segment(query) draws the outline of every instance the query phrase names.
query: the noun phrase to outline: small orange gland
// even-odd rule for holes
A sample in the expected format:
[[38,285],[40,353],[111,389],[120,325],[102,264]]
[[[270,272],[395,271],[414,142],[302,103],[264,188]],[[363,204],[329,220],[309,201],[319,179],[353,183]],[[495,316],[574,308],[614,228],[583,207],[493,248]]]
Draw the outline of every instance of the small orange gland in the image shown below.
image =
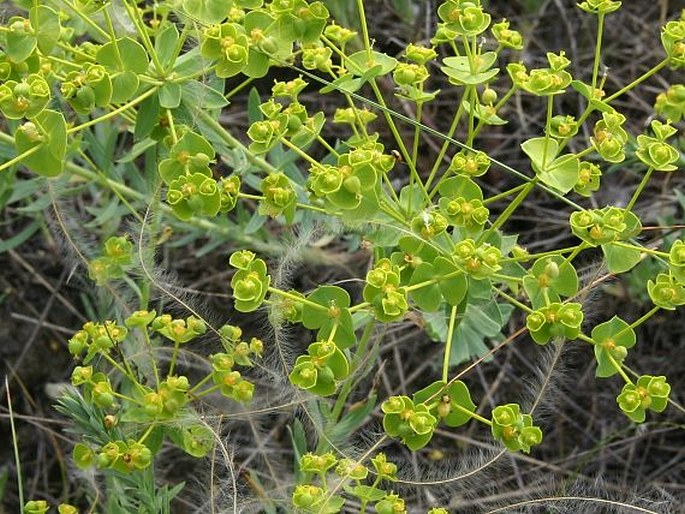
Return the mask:
[[546,288],[550,286],[551,280],[549,276],[547,274],[543,273],[538,278],[538,284],[540,288]]
[[609,352],[615,348],[616,348],[616,343],[613,338],[607,338],[602,344],[605,350],[609,351]]
[[228,36],[221,38],[220,44],[221,48],[225,50],[226,49],[234,45],[235,41],[236,40],[232,37]]
[[505,426],[503,430],[503,438],[506,440],[513,439],[517,437],[518,433],[515,427],[511,426]]

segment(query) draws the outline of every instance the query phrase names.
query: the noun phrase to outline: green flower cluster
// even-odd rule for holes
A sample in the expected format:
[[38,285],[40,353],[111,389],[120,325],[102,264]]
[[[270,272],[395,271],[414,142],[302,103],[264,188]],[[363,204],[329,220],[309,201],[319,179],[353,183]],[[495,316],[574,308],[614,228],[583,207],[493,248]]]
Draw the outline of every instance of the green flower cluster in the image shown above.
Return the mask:
[[73,71],[67,74],[61,86],[61,91],[62,95],[76,112],[82,114],[89,114],[97,107],[106,107],[111,101],[113,91],[111,78],[104,66],[90,63],[86,63],[81,71]]
[[685,9],[678,20],[670,21],[662,28],[661,39],[662,44],[666,53],[669,58],[669,63],[674,70],[685,66]]
[[[324,513],[333,514],[341,512],[346,499],[338,494],[330,494],[328,485],[334,468],[335,479],[343,482],[342,490],[361,504],[364,510],[368,504],[373,504],[377,513],[399,514],[407,512],[403,498],[381,487],[382,482],[396,482],[397,465],[387,460],[385,454],[379,453],[370,459],[375,471],[372,475],[374,479],[370,485],[363,483],[370,475],[370,470],[363,464],[348,458],[339,459],[331,452],[319,454],[309,452],[302,455],[298,462],[299,470],[304,473],[307,483],[297,485],[294,489],[291,501],[297,512],[308,513]],[[316,477],[321,485],[312,484],[311,475]],[[351,480],[355,485],[344,484]]]
[[654,107],[655,111],[664,118],[674,123],[678,123],[685,115],[685,85],[681,84],[676,84],[668,88],[668,90],[657,95]]
[[559,54],[547,53],[547,58],[550,66],[547,68],[535,69],[528,71],[523,63],[511,63],[507,66],[507,70],[514,84],[518,87],[528,92],[538,96],[544,96],[562,93],[571,83],[573,77],[565,70],[570,64],[569,59],[565,57],[565,53],[562,50]]
[[266,296],[270,283],[271,277],[267,273],[266,263],[261,259],[256,259],[254,253],[243,250],[232,254],[229,259],[229,263],[232,267],[237,269],[231,281],[236,309],[242,312],[250,312],[255,310],[260,307]]
[[317,341],[308,346],[308,355],[300,355],[297,359],[294,367],[289,376],[290,381],[300,388],[320,396],[329,396],[335,393],[336,387],[336,382],[345,379],[349,374],[349,364],[345,355],[333,341]]
[[386,434],[392,437],[399,437],[406,446],[414,451],[425,446],[431,439],[438,420],[424,403],[416,403],[410,398],[406,396],[392,396],[381,405],[381,409],[384,414],[383,421],[383,426]]
[[602,112],[602,119],[597,121],[593,130],[593,136],[591,140],[592,145],[604,160],[613,163],[622,162],[625,158],[625,147],[628,140],[628,134],[622,126],[626,120],[625,116],[615,111]]
[[592,246],[603,245],[618,241],[625,241],[639,234],[643,228],[638,217],[630,211],[616,207],[608,206],[601,209],[586,210],[573,212],[570,217],[570,223],[573,234]]
[[182,136],[169,148],[168,157],[160,161],[158,171],[164,183],[168,186],[167,201],[179,219],[188,220],[195,215],[214,216],[220,211],[227,212],[235,206],[240,187],[239,177],[225,177],[218,182],[213,177],[209,166],[215,158],[215,152],[211,144],[202,136],[186,128],[181,128]]
[[676,277],[669,273],[659,273],[655,280],[649,280],[647,284],[647,288],[649,296],[655,305],[667,310],[673,310],[677,307],[685,304],[685,285],[677,280]]
[[475,242],[471,239],[466,239],[456,244],[453,253],[453,258],[458,267],[468,275],[476,279],[482,279],[491,276],[496,273],[502,268],[499,262],[503,254],[500,249],[488,243],[484,243],[477,246]]
[[296,206],[297,195],[289,178],[283,173],[278,172],[266,176],[261,183],[261,190],[263,197],[260,202],[258,210],[259,214],[274,218],[283,215],[288,223],[293,222]]
[[493,36],[500,46],[504,48],[508,48],[516,50],[523,50],[523,38],[520,32],[510,28],[510,24],[505,18],[503,20],[492,25],[491,30]]
[[576,193],[586,197],[590,197],[592,193],[599,190],[602,172],[599,166],[595,164],[586,161],[582,161],[579,165],[578,180],[573,189]]
[[579,285],[578,276],[574,267],[561,256],[550,256],[537,259],[523,278],[523,287],[534,309],[545,306],[550,302],[561,302],[562,297],[569,298],[577,294]]
[[119,325],[113,321],[106,321],[103,323],[97,323],[90,321],[84,324],[82,328],[71,337],[68,342],[68,349],[75,359],[80,359],[84,352],[83,360],[84,364],[88,364],[94,357],[101,354],[108,355],[111,350],[125,339],[128,334],[126,327]]
[[124,277],[126,269],[132,264],[133,244],[124,236],[114,236],[106,239],[103,250],[103,255],[94,259],[89,263],[88,268],[89,277],[99,285],[103,284],[110,280],[117,279]]
[[325,204],[335,210],[342,209],[351,216],[361,218],[373,215],[378,209],[379,187],[379,179],[394,167],[395,160],[392,156],[385,154],[383,145],[370,141],[347,153],[343,153],[338,157],[336,165],[324,164],[318,164],[311,167],[307,184],[314,197],[323,199]]
[[32,74],[20,81],[9,80],[0,85],[0,110],[5,117],[9,119],[19,119],[23,118],[30,119],[34,118],[43,111],[51,99],[50,88],[45,79],[40,74]]
[[542,441],[543,435],[541,429],[537,426],[533,425],[533,421],[531,415],[521,413],[519,405],[514,403],[497,406],[492,412],[492,420],[491,431],[494,437],[501,442],[511,451],[517,451],[521,450],[525,453],[529,453],[532,446],[539,445]]
[[452,39],[461,36],[473,37],[482,33],[489,27],[491,20],[491,16],[482,7],[480,0],[449,0],[438,6],[438,15],[443,23],[442,27],[444,31],[448,32]]
[[[46,500],[29,500],[24,504],[23,514],[46,514],[50,510],[50,506]],[[65,503],[60,503],[57,507],[58,514],[78,514],[79,510],[73,505]]]
[[593,328],[591,335],[594,345],[594,352],[597,363],[597,367],[595,375],[602,378],[613,376],[619,372],[620,368],[627,356],[628,350],[636,344],[636,336],[634,331],[630,325],[620,318],[616,316],[606,322],[600,324]]
[[566,303],[553,302],[548,305],[540,308],[528,314],[526,321],[526,325],[534,341],[542,346],[554,338],[563,338],[571,340],[577,338],[580,333],[580,328],[584,317],[581,304],[572,302]]
[[665,376],[656,376],[644,375],[638,378],[635,384],[629,383],[625,385],[617,398],[617,402],[621,410],[633,421],[637,423],[645,422],[647,409],[658,413],[664,411],[668,403],[668,398],[671,391],[671,387],[667,382]]
[[613,12],[617,10],[621,7],[622,2],[614,0],[587,0],[577,5],[585,12],[603,15]]
[[405,288],[400,286],[401,276],[399,266],[393,264],[389,259],[385,258],[378,261],[372,270],[367,273],[365,286],[363,290],[363,299],[372,306],[374,315],[379,321],[388,322],[397,320],[404,316],[409,307]]
[[448,171],[463,176],[471,178],[475,177],[479,177],[485,174],[488,170],[491,163],[490,159],[485,152],[478,150],[474,151],[470,150],[460,150],[452,159]]
[[671,126],[669,121],[664,124],[657,120],[653,120],[651,124],[655,137],[650,137],[642,134],[637,136],[637,146],[636,155],[640,161],[650,168],[659,171],[673,172],[679,168],[673,164],[681,158],[678,150],[664,141],[676,134],[677,129]]

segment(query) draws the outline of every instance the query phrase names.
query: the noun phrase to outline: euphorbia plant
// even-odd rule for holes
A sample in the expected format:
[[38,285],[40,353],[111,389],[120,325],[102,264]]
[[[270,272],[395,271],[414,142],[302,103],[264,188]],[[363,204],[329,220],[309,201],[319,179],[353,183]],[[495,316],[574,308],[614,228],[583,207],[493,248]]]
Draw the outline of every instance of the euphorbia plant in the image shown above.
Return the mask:
[[[130,161],[140,160],[158,191],[163,215],[205,228],[235,227],[243,235],[264,225],[297,227],[333,223],[362,237],[371,254],[360,295],[339,285],[320,284],[305,292],[284,289],[264,257],[242,247],[230,255],[232,305],[241,314],[267,310],[273,321],[301,325],[307,338],[299,355],[280,354],[279,376],[287,378],[301,401],[316,405],[319,433],[297,451],[297,480],[290,500],[302,512],[340,512],[348,497],[382,512],[405,512],[405,502],[396,492],[379,488],[379,482],[396,480],[395,470],[382,453],[371,452],[357,461],[338,454],[331,434],[356,431],[376,408],[383,416],[384,439],[395,438],[414,452],[430,445],[438,427],[453,430],[475,420],[509,451],[529,452],[543,441],[543,430],[519,404],[509,400],[484,416],[454,365],[487,352],[483,340],[498,336],[515,308],[525,314],[525,326],[536,344],[577,340],[593,345],[598,377],[618,376],[625,382],[617,400],[620,409],[635,423],[666,409],[670,388],[664,376],[643,375],[635,381],[624,362],[637,339],[635,329],[661,309],[672,310],[685,303],[684,243],[678,240],[666,251],[644,247],[636,239],[644,228],[634,205],[654,172],[675,172],[682,157],[671,141],[683,111],[683,86],[677,83],[656,98],[656,110],[666,121],[653,120],[650,135],[637,135],[635,155],[645,173],[627,205],[595,206],[586,200],[599,190],[603,167],[624,161],[630,150],[627,117],[612,102],[664,67],[681,68],[685,62],[685,15],[662,28],[664,60],[626,86],[610,94],[599,72],[605,18],[621,7],[621,1],[589,0],[577,6],[599,20],[592,75],[578,71],[563,50],[546,52],[547,65],[529,70],[514,52],[523,48],[523,37],[505,19],[496,23],[479,0],[447,0],[437,7],[438,23],[429,45],[412,42],[396,57],[373,48],[363,2],[358,0],[361,34],[334,23],[324,2],[300,0],[189,0],[156,3],[120,2],[127,30],[112,22],[116,6],[109,1],[68,1],[29,5],[25,16],[12,17],[0,32],[0,108],[9,130],[0,139],[15,148],[15,156],[0,166],[0,172],[23,166],[42,176],[97,180],[126,199],[144,200],[138,192],[104,175],[79,147],[80,137],[111,123],[133,147]],[[108,239],[100,256],[89,259],[89,276],[102,287],[124,282],[141,302],[123,321],[89,322],[69,340],[69,350],[79,361],[71,380],[80,392],[67,396],[60,407],[78,422],[83,439],[73,454],[80,467],[94,465],[115,477],[149,471],[165,438],[194,457],[210,452],[214,436],[199,419],[196,400],[216,392],[241,404],[258,394],[252,380],[236,367],[252,367],[270,341],[244,340],[236,325],[212,327],[195,314],[179,317],[156,313],[150,305],[149,283],[133,274],[133,244],[124,236]],[[370,370],[378,328],[413,317],[444,345],[439,379],[406,394],[393,394],[379,402],[370,392],[362,407],[349,405],[352,393]],[[631,323],[616,316],[587,330],[574,258],[593,247],[601,247],[607,269],[616,274],[628,272],[646,255],[664,264],[662,271],[645,285],[655,308]],[[566,233],[576,245],[529,254],[503,227],[536,188],[572,208]],[[518,171],[490,156],[482,138],[488,127],[507,124],[505,107],[514,95],[529,95],[546,108],[544,130],[519,145],[528,167]],[[251,94],[249,128],[241,135],[226,127],[220,115],[234,93],[277,67],[292,67],[299,77],[275,81],[270,90]],[[436,71],[458,96],[449,130],[444,135],[423,125],[423,109],[438,98]],[[217,349],[204,359],[203,377],[179,375],[181,349],[204,337]],[[509,172],[522,181],[508,190],[491,193],[482,186],[495,167]],[[303,92],[317,90],[340,101],[332,115],[313,111]],[[425,169],[420,148],[422,130],[442,139],[442,144]],[[557,98],[574,90],[584,99],[582,112],[558,112]],[[395,96],[411,108],[412,116],[398,115],[381,85],[393,85]],[[133,337],[148,356],[132,367]],[[103,420],[105,431],[88,429],[93,419]],[[337,462],[338,486],[326,481]],[[407,139],[397,120],[414,127]],[[167,362],[159,356],[164,344],[172,354]],[[368,479],[367,458],[377,473]],[[490,322],[473,326],[479,314]]]

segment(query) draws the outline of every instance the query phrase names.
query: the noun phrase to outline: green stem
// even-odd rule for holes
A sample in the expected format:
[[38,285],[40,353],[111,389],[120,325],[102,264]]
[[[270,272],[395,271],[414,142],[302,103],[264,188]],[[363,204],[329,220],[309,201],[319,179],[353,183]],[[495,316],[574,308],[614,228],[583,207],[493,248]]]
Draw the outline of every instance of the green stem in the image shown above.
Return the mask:
[[666,58],[651,69],[641,76],[633,81],[629,84],[623,88],[608,97],[603,102],[608,103],[627,92],[631,90],[638,85],[653,75],[657,73],[669,63],[670,58]]
[[635,191],[626,207],[626,210],[631,211],[639,196],[646,186],[654,170],[653,167],[650,166],[645,174],[638,187]]
[[168,376],[172,376],[173,374],[177,359],[180,347],[180,343],[179,341],[175,341],[174,343],[174,347],[171,361],[167,375]]
[[497,294],[501,296],[509,302],[520,309],[528,313],[534,312],[534,310],[522,303],[517,300],[503,291],[497,288],[493,288],[497,293]]
[[628,249],[637,250],[654,256],[660,258],[668,259],[670,257],[669,253],[663,252],[645,247],[619,241],[615,241],[617,242],[612,243],[613,245]]
[[566,263],[570,264],[575,257],[583,250],[589,245],[585,242],[583,242],[577,246],[565,260]]
[[374,79],[371,79],[369,82],[376,97],[377,102],[382,108],[383,115],[402,155],[406,162],[410,171],[419,187],[427,202],[430,202],[430,196],[419,176],[418,172],[415,165],[412,161],[411,157],[401,136],[394,119],[392,117],[383,97],[382,93]]
[[467,146],[473,146],[473,142],[475,137],[475,107],[478,101],[477,94],[477,90],[475,86],[467,86],[465,96],[468,102],[468,96],[472,97],[471,98],[471,108],[469,109],[468,124]]
[[142,445],[147,438],[152,432],[156,425],[155,424],[151,424],[146,430],[137,442]]
[[534,188],[537,182],[537,179],[533,179],[527,183],[517,196],[505,209],[489,229],[482,234],[478,239],[477,244],[479,244],[486,240],[493,232],[500,228],[515,211],[528,195]]
[[349,308],[349,311],[351,314],[362,310],[365,309],[371,305],[369,302],[362,302]]
[[226,94],[224,98],[229,99],[240,91],[247,86],[253,82],[254,78],[250,77],[249,77],[236,86],[230,91]]
[[592,84],[593,94],[597,84],[597,80],[599,72],[599,67],[601,60],[601,50],[604,27],[605,13],[600,12],[598,15],[598,26],[596,40],[594,60],[592,80]]
[[20,162],[25,158],[31,155],[42,148],[43,148],[43,144],[39,144],[34,146],[18,155],[10,160],[0,165],[0,172],[11,167],[16,164]]
[[523,183],[521,184],[501,193],[491,196],[483,200],[483,205],[487,205],[494,202],[507,197],[517,192],[526,187],[527,183]]
[[198,398],[203,397],[211,393],[220,389],[221,388],[221,384],[216,384],[211,387],[195,394],[195,397]]
[[102,11],[110,38],[113,43],[113,47],[116,60],[121,70],[124,68],[118,44],[116,44],[117,35],[113,26],[109,12],[109,10],[106,6]]
[[605,354],[611,363],[617,371],[627,384],[633,384],[633,382],[628,376],[623,369],[622,365],[618,362],[616,360],[609,352],[605,352]]
[[273,287],[269,287],[268,292],[278,295],[282,297],[301,304],[306,305],[312,308],[323,311],[328,312],[328,307],[311,301],[307,299]]
[[211,373],[210,373],[201,380],[194,386],[188,391],[188,394],[193,394],[200,388],[213,378],[213,374]]
[[542,169],[546,170],[547,161],[548,155],[548,149],[549,141],[551,137],[550,133],[551,127],[551,122],[553,111],[553,95],[549,95],[548,97],[546,119],[545,136],[543,148],[542,165]]
[[451,353],[452,346],[455,326],[457,314],[457,305],[451,307],[447,336],[445,344],[445,349],[443,363],[442,376],[442,380],[446,383],[448,380],[448,376]]
[[504,258],[499,261],[503,263],[506,262],[526,262],[540,258],[550,256],[559,255],[570,252],[574,252],[578,246],[574,246],[561,249],[542,252],[534,254],[529,254],[525,256],[521,257],[516,257]]
[[80,125],[74,126],[67,130],[67,134],[71,134],[112,118],[140,103],[157,92],[158,88],[153,86],[152,88],[125,104],[97,118],[92,119]]
[[120,366],[118,362],[113,359],[109,354],[102,352],[100,355],[114,368],[118,370],[121,374],[129,378],[133,382],[138,382],[127,370]]
[[454,403],[453,402],[452,406],[463,412],[471,417],[476,420],[489,426],[492,426],[492,421],[480,415],[465,408],[458,404]]
[[165,76],[165,70],[160,61],[154,46],[151,41],[143,21],[140,16],[140,12],[138,10],[137,5],[131,6],[130,7],[129,2],[125,1],[123,3],[129,17],[133,23],[145,49],[149,55],[158,74],[161,78]]
[[350,373],[347,380],[344,382],[335,404],[332,410],[331,418],[334,425],[338,422],[353,386],[352,376],[365,356],[367,347],[373,333],[375,326],[375,320],[366,325],[363,332],[356,350],[352,361],[350,365]]
[[286,146],[299,155],[302,159],[306,160],[309,164],[315,167],[320,166],[320,163],[298,147],[284,137],[280,137],[279,141]]
[[660,306],[654,306],[653,308],[632,323],[626,328],[618,332],[615,337],[620,336],[623,332],[628,330],[633,328],[633,330],[639,326],[650,318],[660,310]]
[[78,10],[74,5],[66,0],[62,0],[62,2],[75,12],[78,17],[84,22],[101,35],[105,39],[110,38],[106,31],[99,26],[87,15]]
[[[450,145],[450,139],[454,134],[460,121],[464,111],[463,102],[460,100],[456,111],[447,134],[447,138],[443,140],[443,143],[429,175],[426,181],[425,185],[427,189],[430,187]],[[437,187],[430,193],[431,199],[437,191]]]
[[200,120],[215,132],[215,134],[223,140],[226,144],[232,148],[243,150],[248,161],[254,165],[271,174],[279,172],[278,168],[275,167],[262,158],[255,155],[251,152],[237,139],[233,136],[217,121],[208,113],[204,110],[197,107],[191,107],[193,114]]
[[359,18],[362,31],[362,37],[364,46],[369,60],[371,59],[371,49],[367,21],[364,7],[363,0],[357,0],[357,7],[359,14]]
[[20,511],[24,513],[24,503],[23,480],[20,455],[19,451],[17,434],[14,421],[13,407],[8,376],[6,374],[4,384],[6,393],[12,439],[17,479],[17,483]]

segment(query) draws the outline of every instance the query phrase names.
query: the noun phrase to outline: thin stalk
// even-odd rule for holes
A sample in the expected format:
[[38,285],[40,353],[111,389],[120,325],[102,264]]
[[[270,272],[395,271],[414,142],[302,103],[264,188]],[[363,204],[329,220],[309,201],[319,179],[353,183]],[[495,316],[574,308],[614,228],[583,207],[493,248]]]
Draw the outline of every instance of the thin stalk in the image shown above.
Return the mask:
[[632,323],[626,328],[618,332],[615,337],[617,337],[623,333],[623,331],[627,331],[629,329],[635,329],[650,318],[660,310],[660,306],[654,306],[653,308]]
[[[450,139],[454,134],[463,114],[463,102],[459,101],[459,104],[447,133],[447,138],[443,140],[443,143],[440,150],[425,184],[427,189],[430,188],[431,185],[446,153],[450,145]],[[437,190],[436,187],[430,194],[431,199]]]
[[247,86],[253,82],[254,78],[250,77],[240,83],[227,93],[226,94],[224,98],[229,99],[240,91]]
[[375,326],[375,322],[373,321],[366,325],[361,337],[350,366],[350,373],[347,380],[344,383],[342,387],[332,411],[331,416],[333,423],[337,423],[341,415],[347,399],[351,391],[353,384],[352,376],[365,356],[367,347],[373,333]]
[[328,307],[316,303],[309,300],[279,289],[273,287],[269,287],[268,292],[275,294],[282,297],[308,306],[315,309],[328,312]]
[[599,72],[599,67],[601,60],[601,51],[602,41],[604,29],[604,25],[605,13],[600,12],[598,15],[598,25],[595,48],[594,62],[593,67],[592,84],[593,94],[597,84],[597,80]]
[[359,14],[360,23],[362,31],[362,37],[364,46],[367,54],[367,58],[370,59],[371,57],[371,50],[369,34],[366,16],[364,6],[363,0],[357,0],[357,7]]
[[213,374],[211,373],[210,373],[202,379],[194,386],[188,391],[188,394],[193,394],[200,388],[213,378]]
[[143,45],[150,56],[154,67],[160,77],[165,77],[165,70],[150,39],[149,35],[138,11],[137,7],[130,6],[128,1],[124,1],[123,3],[129,17],[134,25]]
[[204,110],[196,107],[192,107],[193,114],[212,129],[226,144],[232,148],[240,149],[244,150],[247,160],[252,164],[271,174],[279,172],[279,169],[275,167],[262,158],[255,155],[251,152],[237,139],[233,136],[217,121],[208,113]]
[[584,249],[588,246],[587,243],[583,242],[577,246],[565,260],[565,263],[569,263],[570,264],[575,257]]
[[479,244],[487,239],[491,233],[500,228],[515,211],[533,189],[537,183],[537,179],[534,179],[527,183],[514,200],[509,204],[492,225],[492,226],[479,237],[477,244]]
[[467,414],[474,419],[489,426],[492,426],[492,421],[487,419],[480,415],[465,408],[458,404],[454,403],[453,402],[452,406],[463,412]]
[[62,0],[62,4],[63,3],[76,13],[77,16],[88,25],[97,32],[105,39],[109,39],[109,34],[99,26],[87,15],[78,10],[74,5],[66,0]]
[[450,315],[444,355],[443,363],[442,376],[442,380],[446,383],[448,379],[449,366],[455,326],[457,314],[457,305],[451,307]]
[[618,91],[606,98],[604,101],[608,103],[627,92],[631,90],[638,85],[653,75],[657,73],[666,66],[669,62],[670,58],[666,58],[644,74],[633,81]]
[[545,136],[543,148],[542,169],[544,170],[546,169],[548,154],[548,149],[549,141],[551,137],[550,133],[551,127],[551,122],[553,111],[553,95],[549,95],[548,98],[546,118]]
[[0,165],[0,172],[11,167],[16,164],[17,164],[27,157],[31,155],[43,147],[43,144],[39,144],[25,151],[8,161]]
[[158,88],[153,86],[151,89],[116,109],[113,110],[97,118],[92,119],[80,125],[72,127],[67,130],[67,134],[72,134],[74,133],[112,118],[140,103],[157,92]]
[[17,485],[20,511],[24,513],[24,503],[23,480],[18,443],[18,438],[14,422],[13,407],[8,376],[6,373],[5,378],[5,382],[4,386],[6,391],[7,401],[11,431],[14,457],[17,476]]
[[380,90],[374,79],[371,79],[369,82],[376,97],[377,103],[383,107],[383,115],[402,155],[408,165],[410,172],[415,178],[416,182],[418,185],[427,202],[430,202],[430,196],[425,186],[421,180],[415,165],[412,161],[403,139],[401,136],[394,119],[391,115]]
[[497,288],[494,288],[497,294],[501,296],[509,302],[520,309],[528,313],[534,312],[533,309],[520,302],[513,297],[509,295],[503,291]]
[[518,192],[522,189],[526,187],[526,182],[521,184],[501,193],[491,196],[483,200],[483,205],[487,205],[494,202]]
[[609,352],[605,352],[606,355],[611,363],[617,371],[627,384],[633,384],[633,382],[628,376],[623,369],[622,365],[618,362],[616,360]]
[[173,373],[176,363],[180,347],[180,340],[179,342],[178,340],[174,342],[174,347],[172,355],[172,357],[167,375],[168,377],[173,375]]
[[653,167],[650,166],[644,176],[638,187],[632,196],[627,206],[626,205],[626,210],[631,211],[639,196],[642,192],[646,186],[654,170]]
[[617,242],[612,243],[613,245],[628,249],[632,249],[640,251],[654,256],[659,258],[668,259],[670,256],[670,254],[666,252],[663,252],[645,247],[619,241],[615,241]]

